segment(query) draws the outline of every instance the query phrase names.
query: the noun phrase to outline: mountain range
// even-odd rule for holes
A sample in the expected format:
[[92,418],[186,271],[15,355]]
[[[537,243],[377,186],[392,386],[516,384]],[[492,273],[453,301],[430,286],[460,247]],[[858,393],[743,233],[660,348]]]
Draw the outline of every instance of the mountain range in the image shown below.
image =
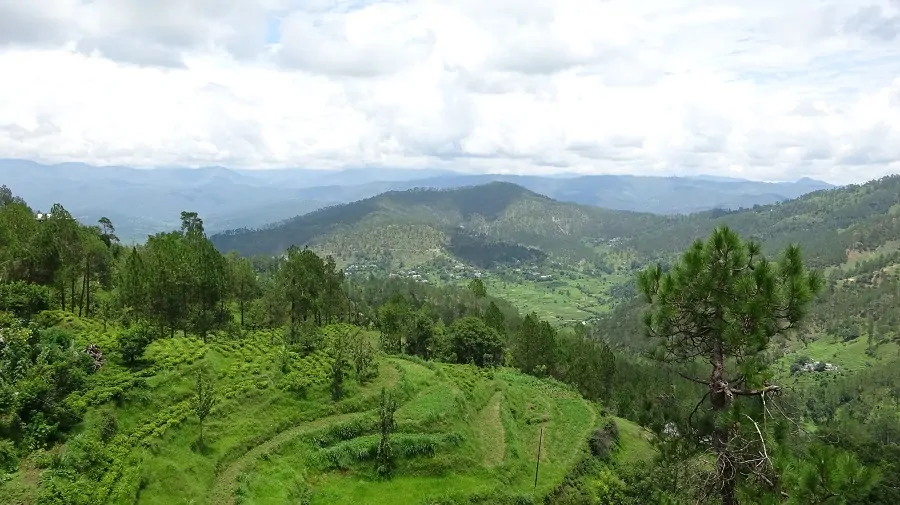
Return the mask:
[[643,227],[656,227],[672,218],[653,214],[614,210],[558,201],[508,182],[492,182],[483,185],[449,189],[416,189],[389,192],[347,204],[326,207],[275,225],[256,230],[240,229],[212,235],[211,240],[222,251],[234,250],[243,255],[270,255],[282,253],[291,245],[308,246],[346,261],[394,259],[408,265],[442,256],[453,256],[464,262],[487,266],[500,262],[541,259],[551,255],[574,262],[596,258],[595,243],[626,236]]
[[260,229],[239,229],[213,235],[211,239],[222,252],[234,250],[244,255],[283,253],[290,245],[311,247],[342,260],[389,260],[411,265],[447,255],[463,262],[488,267],[492,264],[547,259],[568,264],[591,263],[610,253],[640,263],[670,258],[672,254],[689,246],[691,241],[705,236],[716,226],[729,225],[746,237],[756,239],[773,251],[793,242],[803,245],[811,265],[821,267],[843,263],[853,251],[868,251],[900,238],[900,175],[864,184],[810,193],[793,200],[739,210],[716,209],[685,215],[668,215],[608,209],[556,200],[506,181],[452,189],[417,189],[389,192],[347,204],[331,206]]
[[120,237],[127,241],[141,240],[149,234],[176,228],[181,210],[198,211],[210,232],[241,228],[256,228],[288,219],[323,207],[365,199],[386,192],[422,188],[448,189],[497,182],[510,182],[560,201],[612,209],[667,214],[683,214],[716,208],[731,209],[774,203],[833,186],[827,183],[810,179],[788,182],[772,183],[708,176],[682,177],[644,177],[625,175],[579,175],[537,176],[498,174],[466,174],[444,170],[368,169],[364,167],[335,171],[304,169],[263,170],[237,170],[220,167],[138,169],[127,167],[100,167],[77,163],[45,165],[26,160],[0,159],[0,181],[39,209],[48,209],[53,203],[62,202],[71,213],[84,222],[94,222],[102,216],[109,217],[117,226]]

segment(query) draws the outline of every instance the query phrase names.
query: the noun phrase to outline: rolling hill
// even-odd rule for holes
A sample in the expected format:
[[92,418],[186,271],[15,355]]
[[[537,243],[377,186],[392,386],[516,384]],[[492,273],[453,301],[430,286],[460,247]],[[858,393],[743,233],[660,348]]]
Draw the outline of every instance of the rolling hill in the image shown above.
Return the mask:
[[680,216],[660,216],[648,213],[610,210],[558,201],[511,183],[498,182],[447,190],[419,189],[389,192],[352,203],[328,207],[260,230],[234,230],[214,236],[214,242],[223,250],[236,250],[244,254],[278,254],[291,245],[309,245],[336,254],[372,251],[451,252],[464,238],[473,241],[535,248],[558,259],[574,260],[589,259],[598,252],[597,246],[629,253],[641,263],[664,259],[688,247],[693,240],[705,237],[714,227],[727,224],[746,237],[756,239],[776,251],[793,242],[803,245],[811,265],[822,268],[843,263],[850,255],[876,248],[889,241],[900,238],[900,177],[894,176],[859,185],[810,193],[792,200],[733,211],[717,209]]
[[789,201],[737,211],[713,210],[673,219],[665,223],[665,229],[648,227],[637,229],[625,246],[647,258],[662,258],[674,251],[683,251],[695,238],[705,238],[715,226],[728,225],[748,238],[754,238],[772,251],[779,250],[791,242],[802,245],[808,260],[813,266],[821,268],[841,264],[854,254],[875,249],[889,241],[900,239],[900,176],[894,175],[860,185],[852,185],[837,189],[814,192]]
[[830,184],[810,179],[802,179],[792,182],[773,183],[703,176],[683,177],[662,177],[619,175],[594,175],[563,177],[553,177],[501,174],[439,176],[401,183],[373,183],[342,188],[344,198],[363,198],[379,192],[423,187],[445,189],[496,182],[509,182],[561,201],[612,209],[661,214],[684,214],[717,208],[736,209],[768,204],[795,198],[810,192],[833,188]]
[[[825,274],[828,286],[812,305],[806,325],[797,335],[800,339],[784,343],[784,372],[792,361],[801,357],[833,363],[845,371],[853,371],[892,362],[897,358],[900,341],[900,176],[891,176],[864,184],[811,194],[788,202],[731,213],[699,213],[668,224],[666,230],[644,229],[619,245],[632,251],[645,262],[656,260],[670,262],[696,238],[705,238],[715,226],[727,225],[745,237],[759,240],[768,254],[775,254],[791,243],[800,245],[807,263]],[[615,309],[599,318],[596,326],[606,339],[622,347],[641,349],[646,342],[633,336],[641,334],[639,308],[643,303],[633,297],[632,288],[619,290],[624,295]],[[633,283],[633,274],[624,282]]]
[[671,219],[650,214],[608,210],[557,201],[510,183],[495,182],[482,185],[448,190],[421,189],[389,192],[353,203],[325,208],[261,230],[237,230],[215,235],[210,239],[222,251],[234,250],[242,254],[280,254],[292,245],[307,246],[344,260],[382,258],[388,257],[406,264],[418,264],[444,255],[484,267],[508,262],[541,260],[549,255],[569,262],[590,261],[597,256],[596,244],[621,239],[644,227],[658,227]]
[[499,181],[514,183],[557,200],[614,209],[673,214],[718,208],[738,208],[781,201],[831,186],[826,183],[805,179],[793,182],[770,183],[704,176],[690,177],[638,177],[625,175],[557,176],[532,176],[493,174],[465,174],[444,170],[419,170],[354,168],[338,171],[301,169],[267,170],[234,170],[221,167],[137,169],[126,167],[96,167],[78,163],[44,165],[24,160],[0,160],[0,184],[5,184],[40,210],[48,209],[53,203],[62,202],[70,212],[85,223],[94,223],[99,216],[115,217],[119,237],[129,242],[144,240],[147,234],[178,228],[177,217],[182,210],[194,211],[205,217],[206,228],[212,232],[245,227],[252,228],[290,218],[324,206],[365,199],[389,191],[402,191],[418,187],[448,189]]
[[[811,193],[793,200],[736,211],[714,210],[683,216],[667,216],[610,210],[556,201],[509,183],[499,182],[451,190],[416,190],[386,193],[354,203],[326,208],[262,230],[239,230],[213,236],[213,242],[223,251],[234,249],[244,254],[278,254],[291,245],[308,246],[347,263],[362,259],[381,261],[385,264],[425,267],[443,258],[495,270],[486,280],[490,290],[528,309],[561,322],[596,317],[633,292],[633,277],[636,270],[653,261],[668,262],[698,238],[705,238],[714,227],[728,224],[743,236],[760,241],[773,254],[791,242],[800,244],[810,265],[831,272],[863,260],[879,261],[880,256],[897,250],[900,238],[900,177],[894,176],[863,184]],[[549,283],[500,267],[517,261],[545,265],[539,272],[553,278]],[[446,280],[454,276],[437,275]]]

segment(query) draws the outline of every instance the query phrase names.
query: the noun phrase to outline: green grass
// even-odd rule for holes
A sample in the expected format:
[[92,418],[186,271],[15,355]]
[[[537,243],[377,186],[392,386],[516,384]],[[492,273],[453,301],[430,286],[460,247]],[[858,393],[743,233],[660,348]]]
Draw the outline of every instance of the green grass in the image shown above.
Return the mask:
[[808,357],[815,361],[827,362],[838,366],[840,371],[853,372],[869,366],[880,360],[895,359],[898,355],[898,345],[893,342],[883,342],[876,347],[874,357],[865,353],[868,346],[867,339],[863,336],[847,342],[828,336],[824,336],[805,345],[801,342],[792,341],[790,351],[775,363],[776,373],[785,375],[789,374],[789,365],[802,356]]
[[[586,447],[585,440],[597,417],[594,407],[564,386],[534,379],[506,369],[489,372],[462,365],[431,364],[434,370],[407,361],[407,377],[416,377],[424,387],[397,411],[399,445],[408,440],[445,440],[452,435],[452,443],[439,443],[433,454],[405,458],[399,463],[397,475],[391,480],[380,480],[374,475],[372,462],[365,460],[351,462],[338,471],[320,471],[316,455],[330,449],[320,449],[308,438],[297,438],[277,453],[260,459],[241,489],[242,503],[266,504],[287,503],[308,488],[313,492],[312,503],[429,503],[448,495],[485,494],[502,488],[513,494],[531,494],[540,429],[544,430],[540,479],[537,494],[542,496],[554,488],[582,456]],[[372,435],[364,435],[333,445],[350,444],[364,446],[374,440]]]
[[[847,259],[845,262],[839,265],[826,268],[823,273],[830,275],[833,271],[838,270],[845,273],[851,271],[858,263],[876,258],[883,255],[891,254],[900,250],[900,241],[896,240],[892,240],[886,242],[873,250],[869,251],[849,251]],[[896,266],[887,268],[892,271]]]
[[626,280],[626,276],[618,275],[591,276],[571,271],[565,271],[561,275],[554,272],[552,281],[538,281],[519,279],[504,280],[495,276],[488,276],[484,280],[488,293],[508,300],[523,313],[535,312],[544,319],[557,323],[564,323],[588,319],[609,310],[612,301],[609,292],[611,287]]
[[652,433],[646,429],[637,424],[622,418],[614,418],[619,430],[619,449],[614,457],[617,464],[631,465],[635,465],[647,462],[654,456],[655,450],[651,445]]
[[[92,387],[80,399],[88,408],[83,422],[75,431],[91,438],[97,432],[102,410],[115,411],[119,434],[103,446],[108,462],[97,480],[80,479],[78,488],[96,503],[174,504],[299,503],[309,494],[313,503],[430,503],[452,496],[490,495],[500,488],[510,495],[531,495],[534,490],[534,467],[542,437],[538,497],[551,491],[586,453],[588,433],[598,424],[597,409],[564,384],[529,377],[510,369],[482,369],[469,365],[453,365],[382,356],[378,362],[379,374],[364,386],[348,378],[344,400],[331,402],[327,374],[329,359],[324,353],[291,357],[287,371],[307,375],[310,385],[304,398],[279,387],[283,375],[275,331],[250,332],[236,341],[221,335],[204,342],[179,336],[158,340],[147,350],[145,363],[133,371],[120,364],[113,349],[115,327],[106,332],[96,325],[69,318],[60,322],[78,331],[79,344],[90,341],[106,344],[107,365],[90,379]],[[375,473],[371,449],[378,440],[375,411],[381,387],[392,389],[399,400],[394,441],[398,461],[394,479],[380,480]],[[20,471],[0,482],[0,503],[35,503],[42,471],[26,460]],[[200,424],[189,408],[195,372],[203,366],[214,377],[218,400],[203,429],[203,443],[198,443]]]

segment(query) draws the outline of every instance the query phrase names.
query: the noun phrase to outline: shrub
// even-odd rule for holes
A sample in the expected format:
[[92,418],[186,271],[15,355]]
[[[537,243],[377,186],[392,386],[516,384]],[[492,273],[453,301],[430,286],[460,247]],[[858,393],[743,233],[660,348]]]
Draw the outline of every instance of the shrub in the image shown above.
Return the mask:
[[39,342],[44,346],[53,346],[65,349],[69,347],[70,343],[75,339],[73,333],[62,328],[53,327],[40,330],[39,333]]
[[309,387],[312,385],[310,379],[306,376],[297,372],[292,372],[282,377],[278,384],[279,389],[292,393],[299,399],[306,399]]
[[314,496],[314,492],[310,486],[301,480],[297,480],[290,489],[288,495],[289,502],[299,505],[310,505]]
[[118,338],[122,359],[127,363],[131,364],[138,360],[143,356],[144,352],[153,339],[153,331],[149,326],[143,323],[135,323],[120,334]]
[[395,433],[390,435],[390,448],[389,461],[378,454],[383,447],[380,435],[369,435],[355,438],[338,443],[332,446],[318,451],[317,455],[320,465],[325,469],[348,469],[353,463],[374,460],[378,468],[378,473],[383,474],[381,467],[388,468],[393,468],[395,457],[401,458],[431,457],[439,452],[448,450],[461,445],[464,440],[460,434],[455,432],[438,434],[408,433]]
[[117,434],[118,430],[117,418],[114,411],[110,410],[101,410],[98,428],[100,438],[103,442],[107,442],[113,438]]
[[323,448],[344,441],[359,437],[366,434],[372,433],[378,429],[378,420],[370,416],[356,419],[342,423],[331,424],[325,429],[313,437],[313,442],[321,448]]
[[609,459],[617,445],[619,440],[619,434],[618,427],[613,419],[608,419],[604,426],[593,431],[589,439],[589,446],[594,457],[605,460]]
[[8,440],[0,440],[0,472],[12,473],[18,468],[18,456],[16,448],[12,442]]
[[53,304],[53,296],[50,287],[19,281],[8,283],[0,283],[0,310],[10,312],[23,319],[30,319],[39,312],[50,309]]
[[225,334],[229,339],[234,340],[238,340],[242,338],[244,334],[244,330],[239,323],[229,319],[223,326],[223,330]]

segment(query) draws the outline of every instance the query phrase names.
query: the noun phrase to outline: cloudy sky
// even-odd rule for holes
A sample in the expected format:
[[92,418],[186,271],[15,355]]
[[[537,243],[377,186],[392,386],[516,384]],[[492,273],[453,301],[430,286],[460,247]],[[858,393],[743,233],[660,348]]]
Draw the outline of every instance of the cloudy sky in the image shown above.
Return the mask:
[[706,173],[769,180],[815,177],[834,182],[862,181],[900,170],[900,0],[430,0],[389,1],[285,0],[0,0],[0,156],[49,162],[81,161],[93,164],[332,168],[348,166],[442,167],[473,171],[668,174]]

